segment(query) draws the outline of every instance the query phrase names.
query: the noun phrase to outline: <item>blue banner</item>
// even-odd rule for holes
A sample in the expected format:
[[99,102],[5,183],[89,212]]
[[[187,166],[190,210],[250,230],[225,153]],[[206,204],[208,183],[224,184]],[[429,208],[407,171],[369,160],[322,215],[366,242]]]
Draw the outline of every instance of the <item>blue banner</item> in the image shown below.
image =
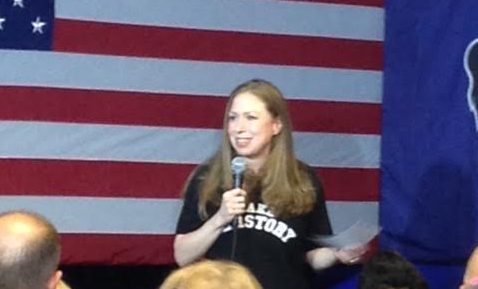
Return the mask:
[[461,262],[467,258],[474,246],[478,245],[478,131],[476,112],[476,95],[474,87],[473,68],[478,65],[478,49],[474,49],[474,39],[478,38],[478,0],[387,0],[386,5],[386,24],[381,175],[380,223],[383,228],[380,241],[382,247],[399,251],[411,260],[421,262]]

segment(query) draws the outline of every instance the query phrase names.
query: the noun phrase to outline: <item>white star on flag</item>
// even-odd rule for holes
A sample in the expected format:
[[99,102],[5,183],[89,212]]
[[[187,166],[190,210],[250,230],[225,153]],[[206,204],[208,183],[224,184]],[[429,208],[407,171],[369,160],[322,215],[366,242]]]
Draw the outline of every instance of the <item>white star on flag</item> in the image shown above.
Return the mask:
[[6,18],[0,18],[0,30],[3,30],[3,24],[6,20]]
[[33,27],[32,33],[36,33],[37,32],[41,34],[43,33],[42,27],[46,25],[46,22],[42,22],[40,19],[40,17],[37,17],[35,21],[31,23]]
[[14,0],[13,3],[13,7],[18,6],[22,8],[24,8],[23,1],[24,0]]

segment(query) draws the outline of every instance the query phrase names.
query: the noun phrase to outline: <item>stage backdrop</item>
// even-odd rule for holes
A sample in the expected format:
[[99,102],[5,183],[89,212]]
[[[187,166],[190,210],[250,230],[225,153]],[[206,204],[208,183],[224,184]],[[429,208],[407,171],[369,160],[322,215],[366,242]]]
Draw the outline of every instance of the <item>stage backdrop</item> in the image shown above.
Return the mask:
[[299,157],[316,168],[324,183],[330,213],[335,231],[340,230],[360,219],[376,224],[378,216],[384,12],[382,0],[275,1],[253,0],[105,0],[97,1],[59,0],[1,0],[0,6],[0,209],[25,208],[36,210],[50,218],[62,233],[63,263],[144,264],[163,264],[172,262],[172,239],[181,202],[179,195],[184,181],[195,166],[210,157],[219,144],[223,113],[228,93],[238,84],[252,78],[262,78],[276,83],[288,98],[295,129],[295,148]]
[[473,42],[478,36],[478,2],[473,0],[388,0],[386,7],[386,22],[382,149],[382,181],[380,215],[383,232],[381,242],[384,247],[398,250],[414,261],[440,263],[463,262],[478,243],[478,156],[477,88],[473,87],[478,67],[478,55]]

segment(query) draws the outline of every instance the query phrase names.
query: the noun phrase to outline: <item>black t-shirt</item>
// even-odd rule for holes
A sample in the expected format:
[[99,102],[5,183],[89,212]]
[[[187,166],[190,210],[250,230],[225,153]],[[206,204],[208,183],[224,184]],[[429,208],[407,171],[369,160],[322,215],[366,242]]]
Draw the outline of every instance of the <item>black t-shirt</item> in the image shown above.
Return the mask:
[[[237,240],[234,257],[234,261],[241,263],[252,271],[265,289],[307,289],[311,288],[312,271],[305,259],[306,252],[317,247],[310,240],[311,236],[331,234],[331,228],[325,205],[324,197],[321,186],[313,170],[309,168],[309,175],[316,189],[317,197],[315,207],[311,212],[304,215],[285,219],[276,217],[270,212],[265,204],[259,202],[250,203],[245,214],[237,218]],[[199,168],[196,174],[192,179],[187,189],[182,209],[176,231],[177,234],[185,234],[195,230],[202,226],[205,221],[200,218],[198,212],[198,190],[200,183],[200,176],[207,171],[206,167]],[[230,260],[231,256],[233,240],[233,226],[228,225],[206,254],[205,258]]]

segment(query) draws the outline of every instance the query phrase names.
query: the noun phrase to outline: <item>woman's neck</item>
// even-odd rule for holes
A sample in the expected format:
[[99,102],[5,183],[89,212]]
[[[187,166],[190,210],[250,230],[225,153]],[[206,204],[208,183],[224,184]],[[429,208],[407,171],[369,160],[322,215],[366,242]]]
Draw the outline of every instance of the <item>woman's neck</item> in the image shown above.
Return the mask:
[[247,166],[248,169],[255,173],[258,173],[262,167],[265,161],[265,159],[252,159],[246,158]]

